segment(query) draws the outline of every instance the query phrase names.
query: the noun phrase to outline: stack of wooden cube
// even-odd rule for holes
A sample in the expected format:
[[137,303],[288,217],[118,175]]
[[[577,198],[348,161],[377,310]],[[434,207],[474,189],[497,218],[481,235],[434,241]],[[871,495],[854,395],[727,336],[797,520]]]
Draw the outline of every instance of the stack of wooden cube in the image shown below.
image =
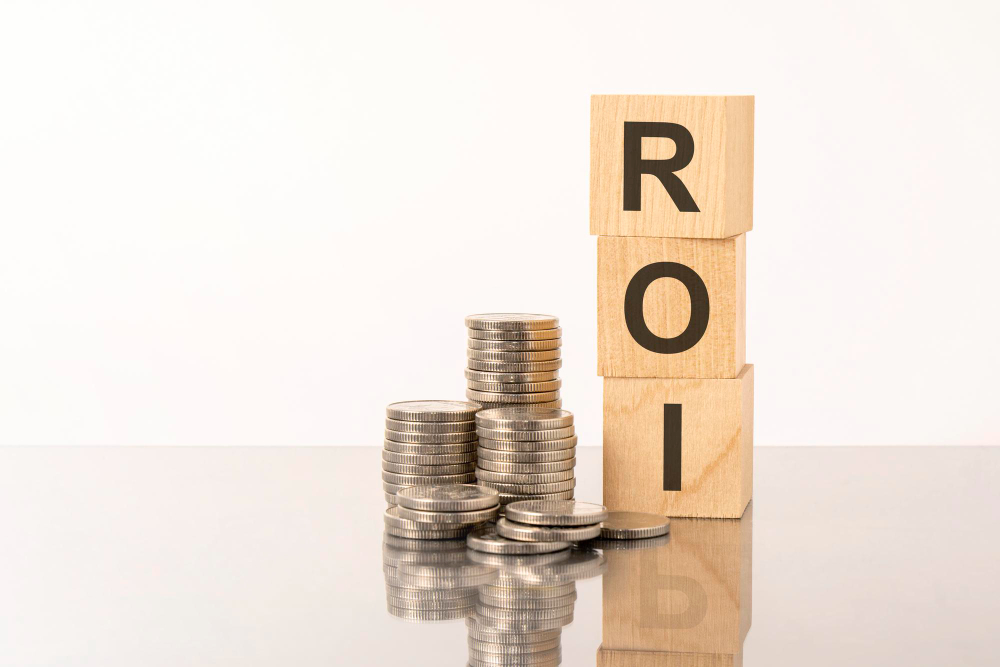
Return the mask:
[[754,97],[746,96],[599,96],[592,97],[591,142],[590,233],[598,236],[598,373],[604,377],[604,503],[611,509],[641,511],[681,517],[741,517],[752,496],[753,367],[745,361],[746,234],[752,227]]

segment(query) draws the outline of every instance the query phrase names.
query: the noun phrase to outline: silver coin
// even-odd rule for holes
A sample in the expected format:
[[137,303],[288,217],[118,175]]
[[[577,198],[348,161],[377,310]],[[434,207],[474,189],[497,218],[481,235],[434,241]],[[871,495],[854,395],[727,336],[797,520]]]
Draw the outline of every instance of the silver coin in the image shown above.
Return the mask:
[[512,430],[499,428],[477,427],[477,433],[480,439],[522,442],[534,442],[565,439],[576,434],[574,425],[561,428],[538,430]]
[[553,401],[560,398],[560,393],[558,390],[549,392],[527,393],[508,393],[484,392],[471,389],[466,389],[466,395],[468,399],[489,404],[496,403],[507,405],[534,404]]
[[522,484],[516,483],[507,483],[482,480],[477,481],[479,485],[495,489],[502,494],[531,494],[552,493],[574,489],[576,485],[576,479],[574,478],[568,480],[550,483],[537,483],[533,484],[529,483]]
[[412,539],[439,540],[464,538],[472,528],[471,526],[464,526],[459,528],[446,530],[415,530],[393,527],[387,527],[386,530],[395,536]]
[[574,582],[569,582],[551,586],[526,584],[517,579],[512,582],[509,578],[501,577],[495,583],[482,587],[479,591],[481,595],[494,598],[521,600],[526,599],[538,599],[564,596],[576,592],[576,586]]
[[530,407],[511,407],[499,409],[483,410],[476,414],[476,428],[503,429],[519,431],[526,430],[553,430],[571,426],[575,423],[573,413],[565,410]]
[[602,539],[600,538],[588,541],[582,545],[591,548],[599,549],[603,551],[625,551],[660,548],[669,544],[670,538],[670,534],[655,537],[639,539]]
[[573,435],[568,437],[550,440],[529,441],[498,440],[480,437],[478,444],[477,452],[482,449],[487,449],[500,452],[525,453],[554,452],[571,450],[575,448],[577,443],[577,436]]
[[384,450],[391,452],[407,454],[433,455],[452,454],[463,454],[474,453],[476,448],[476,442],[470,442],[450,444],[406,443],[401,443],[389,440],[384,440]]
[[497,482],[511,484],[543,484],[561,482],[571,479],[575,476],[575,470],[569,469],[560,471],[532,473],[490,470],[477,467],[476,472],[477,480],[491,482]]
[[503,512],[507,504],[523,500],[562,500],[573,499],[574,495],[573,489],[568,491],[549,493],[532,494],[518,493],[500,493],[500,503]]
[[534,653],[548,650],[560,646],[560,638],[554,638],[535,643],[517,644],[509,644],[501,642],[489,642],[469,637],[468,642],[468,646],[480,653],[491,654],[513,654]]
[[[477,597],[477,592],[473,590],[453,589],[424,589],[400,586],[396,585],[387,585],[386,588],[387,597],[391,597],[401,601],[406,600],[420,601],[441,600],[470,599],[475,600]],[[397,606],[405,606],[402,603]]]
[[538,474],[571,471],[575,466],[577,459],[573,458],[549,462],[517,463],[498,461],[481,458],[477,462],[479,469],[495,472],[521,474]]
[[487,371],[493,373],[531,373],[541,371],[552,371],[561,368],[562,364],[562,359],[556,359],[545,361],[527,361],[523,362],[505,361],[489,361],[474,359],[467,359],[467,367],[472,370]]
[[474,420],[451,422],[431,422],[405,421],[386,418],[385,423],[385,428],[391,431],[417,433],[446,433],[467,432],[475,430],[475,424]]
[[496,531],[494,526],[479,529],[467,536],[467,544],[470,549],[490,554],[509,555],[530,555],[556,552],[571,546],[568,542],[520,542],[501,537]]
[[413,454],[394,452],[386,450],[382,452],[382,462],[388,462],[409,465],[442,465],[465,464],[474,463],[477,457],[475,452],[462,453],[458,454]]
[[530,313],[485,313],[472,315],[465,317],[465,325],[470,329],[512,331],[550,329],[558,327],[558,318],[553,316]]
[[464,608],[449,610],[435,610],[429,611],[408,609],[387,605],[387,611],[392,615],[402,620],[425,623],[425,622],[458,620],[469,615],[469,611]]
[[470,597],[447,599],[422,599],[400,598],[387,595],[387,604],[394,607],[432,611],[445,610],[474,607],[477,599],[475,596]]
[[481,566],[475,566],[483,569],[479,572],[464,567],[454,568],[450,571],[443,571],[422,574],[412,569],[411,565],[405,564],[399,568],[399,579],[407,585],[419,588],[437,589],[444,588],[471,588],[490,583],[496,579],[498,575],[496,568]]
[[403,474],[418,475],[434,475],[466,473],[475,471],[475,463],[469,463],[445,465],[421,465],[405,464],[383,461],[382,467],[384,471]]
[[499,504],[490,508],[461,512],[454,511],[444,512],[438,512],[412,509],[402,506],[397,508],[399,517],[405,519],[418,522],[437,525],[458,524],[477,524],[497,519]]
[[[552,401],[531,404],[532,407],[547,408],[562,408],[562,399],[560,398]],[[481,403],[483,409],[494,409],[511,407],[510,403]]]
[[562,335],[562,327],[554,327],[556,328],[528,330],[501,330],[467,329],[468,337],[479,340],[510,341],[542,340],[561,339]]
[[[515,574],[520,569],[549,565],[569,557],[570,550],[568,548],[555,552],[526,555],[514,555],[492,554],[471,550],[467,551],[469,559],[482,564],[496,567],[502,575],[510,576],[513,572]],[[510,605],[498,605],[512,608]],[[545,543],[530,543],[534,544],[547,544]]]
[[501,536],[514,540],[550,542],[554,541],[577,542],[592,539],[600,535],[600,525],[555,527],[529,525],[516,523],[502,516],[497,522],[496,529]]
[[558,629],[525,631],[514,635],[507,634],[506,631],[488,625],[484,625],[481,618],[471,616],[465,619],[469,637],[485,641],[496,642],[502,635],[504,643],[513,644],[526,644],[560,638],[561,634]]
[[464,373],[467,380],[479,382],[512,384],[510,383],[523,383],[546,382],[557,380],[559,379],[558,371],[518,372],[495,372],[479,371],[466,368]]
[[480,407],[463,401],[441,400],[418,400],[393,403],[386,407],[386,414],[387,418],[404,421],[439,422],[471,421]]
[[556,380],[540,382],[516,383],[484,382],[468,380],[467,385],[468,389],[483,392],[506,393],[536,393],[554,391],[558,390],[562,384],[562,380],[556,379]]
[[609,513],[607,518],[602,521],[600,536],[604,540],[613,539],[641,539],[662,536],[669,532],[670,520],[660,515],[636,512],[615,511]]
[[561,618],[572,614],[574,610],[572,602],[570,604],[557,607],[545,607],[530,609],[516,609],[494,606],[480,602],[476,606],[476,613],[482,617],[512,620],[523,620],[527,621],[541,619]]
[[577,501],[559,501],[531,500],[509,504],[506,509],[506,515],[509,520],[524,524],[547,526],[575,526],[599,524],[610,516],[607,509],[604,505]]
[[[398,508],[387,508],[383,514],[384,524],[387,531],[391,528],[420,532],[448,531],[455,532],[458,530],[452,528],[440,529],[401,518],[398,514]],[[396,535],[396,532],[391,534]]]
[[486,361],[509,362],[537,362],[553,360],[561,358],[561,349],[545,350],[523,351],[509,351],[479,350],[471,348],[467,350],[467,358],[472,359]]
[[393,431],[385,429],[385,439],[398,443],[421,444],[457,444],[475,441],[476,437],[475,432],[441,433],[414,433]]
[[[574,459],[575,464],[575,447],[570,447],[565,449],[548,451],[530,451],[526,452],[516,451],[508,451],[478,447],[477,452],[477,460],[481,462],[498,463],[519,464],[557,463]],[[499,469],[484,464],[485,469]]]
[[561,338],[556,338],[544,340],[483,340],[475,338],[468,338],[468,348],[477,350],[507,352],[517,352],[551,350],[558,350],[561,346]]
[[493,490],[472,484],[449,485],[439,485],[412,487],[397,494],[397,503],[409,509],[437,512],[463,512],[480,510],[494,507],[498,504],[499,494]]
[[561,649],[557,648],[537,653],[507,654],[483,653],[470,647],[469,652],[469,667],[557,667],[561,662]]
[[[410,562],[424,564],[438,564],[463,562],[467,560],[467,550],[462,551],[454,550],[419,550],[403,549],[383,544],[382,552],[383,558],[383,564],[398,566],[404,562]],[[457,526],[445,526],[441,527],[431,526],[431,530],[442,529],[448,530]]]
[[401,550],[410,551],[457,551],[464,553],[466,550],[464,543],[458,543],[453,540],[443,540],[435,541],[407,539],[394,536],[387,532],[383,534],[383,547],[390,547]]
[[[492,606],[511,609],[520,609],[524,610],[543,609],[565,606],[574,603],[578,597],[575,591],[563,596],[546,598],[530,599],[492,597],[480,591],[478,598],[484,603]],[[505,558],[502,556],[493,556],[497,558]]]
[[475,473],[464,473],[441,475],[409,475],[382,471],[382,480],[387,483],[405,486],[443,485],[452,484],[467,484],[475,481]]
[[387,503],[389,507],[394,507],[397,505],[395,493],[384,492],[384,496]]
[[[556,629],[572,623],[573,615],[557,619],[538,619],[529,621],[523,620],[513,620],[483,617],[477,614],[473,614],[482,624],[501,632],[512,633],[535,632],[535,631]],[[475,667],[479,665],[488,665],[488,662],[475,662],[470,657],[470,663]],[[558,661],[544,664],[558,665]]]

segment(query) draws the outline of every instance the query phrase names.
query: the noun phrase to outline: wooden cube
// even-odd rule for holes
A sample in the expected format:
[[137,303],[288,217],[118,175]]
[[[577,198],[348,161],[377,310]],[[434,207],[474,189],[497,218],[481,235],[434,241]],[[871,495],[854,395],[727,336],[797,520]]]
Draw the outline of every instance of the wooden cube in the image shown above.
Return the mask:
[[[626,652],[657,652],[662,659],[651,662],[608,662],[607,665],[716,665],[737,664],[752,620],[752,509],[750,505],[742,518],[733,520],[673,519],[667,544],[648,549],[604,550],[609,565],[602,582],[602,650]],[[682,660],[701,656],[691,663]]]
[[752,229],[753,143],[754,98],[750,96],[688,96],[598,95],[591,98],[590,234],[600,235],[705,238],[727,238]]
[[742,652],[738,654],[716,654],[694,653],[647,651],[635,651],[606,649],[602,646],[598,649],[597,660],[597,667],[742,667],[743,661]]
[[616,377],[735,378],[745,365],[746,256],[745,235],[724,239],[602,237],[598,238],[598,375]]
[[611,509],[649,512],[674,517],[702,517],[735,518],[742,515],[752,495],[753,449],[753,365],[746,365],[741,373],[734,379],[604,378],[603,443],[604,504]]

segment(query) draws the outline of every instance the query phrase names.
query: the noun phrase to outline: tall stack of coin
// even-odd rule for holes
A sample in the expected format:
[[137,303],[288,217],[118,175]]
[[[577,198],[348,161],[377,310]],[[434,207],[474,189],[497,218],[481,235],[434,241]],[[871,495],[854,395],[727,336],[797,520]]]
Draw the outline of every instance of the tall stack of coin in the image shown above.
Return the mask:
[[575,483],[575,448],[577,441],[573,424],[573,414],[565,410],[535,406],[517,406],[482,410],[476,414],[476,427],[479,440],[476,473],[478,484],[496,489],[500,494],[500,506],[519,500],[531,499],[552,500],[573,498]]
[[393,403],[386,408],[385,436],[382,463],[382,478],[386,501],[391,506],[395,505],[395,493],[401,488],[418,485],[460,484],[474,482],[476,437],[474,417],[480,406],[469,401],[421,400]]
[[488,408],[515,405],[536,405],[556,408],[561,407],[559,369],[561,365],[561,329],[555,316],[521,313],[491,313],[467,316],[465,320],[468,331],[467,368],[465,372],[467,383],[466,397]]

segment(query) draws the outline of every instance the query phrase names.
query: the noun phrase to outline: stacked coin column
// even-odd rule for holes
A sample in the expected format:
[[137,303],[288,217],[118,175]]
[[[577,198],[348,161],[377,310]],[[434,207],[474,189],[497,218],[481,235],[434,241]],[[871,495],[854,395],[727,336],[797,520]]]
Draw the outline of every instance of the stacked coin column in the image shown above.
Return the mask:
[[753,367],[745,363],[745,286],[746,234],[752,227],[753,139],[753,97],[593,96],[591,110],[590,231],[598,237],[598,373],[604,377],[604,502],[611,510],[635,510],[671,516],[740,517],[752,495]]

